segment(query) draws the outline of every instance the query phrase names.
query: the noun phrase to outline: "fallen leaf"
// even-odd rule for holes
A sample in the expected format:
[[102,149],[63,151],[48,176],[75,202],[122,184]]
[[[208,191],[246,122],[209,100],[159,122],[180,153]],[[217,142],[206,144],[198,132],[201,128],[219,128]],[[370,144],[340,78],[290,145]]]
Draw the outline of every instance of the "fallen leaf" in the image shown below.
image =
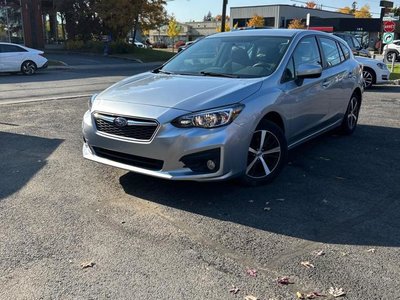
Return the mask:
[[279,198],[275,200],[280,201],[282,202],[286,200],[283,198]]
[[270,202],[268,200],[265,204],[265,205],[269,205]]
[[305,299],[303,294],[301,292],[297,292],[296,295],[298,299]]
[[270,211],[272,209],[269,207],[264,207],[264,211]]
[[252,295],[247,295],[247,297],[246,295],[244,299],[247,300],[258,300],[260,299]]
[[325,204],[329,203],[328,202],[328,200],[324,199],[321,201]]
[[249,269],[245,272],[250,276],[253,277],[257,277],[257,270],[255,269]]
[[335,176],[336,179],[341,180],[345,180],[345,178],[339,176]]
[[325,254],[326,253],[322,250],[318,251],[315,251],[313,252],[315,256],[324,256]]
[[315,266],[311,263],[308,261],[304,261],[300,263],[302,264],[301,265],[309,269],[311,268],[315,268]]
[[91,267],[92,267],[96,264],[92,261],[88,262],[81,263],[81,268],[84,269]]
[[372,249],[368,249],[367,252],[371,253],[375,253],[376,251],[376,249],[374,248],[370,248]]
[[254,202],[254,200],[250,200],[247,202],[252,203]]
[[344,296],[346,294],[343,290],[342,288],[330,287],[330,290],[329,288],[328,293],[332,295],[332,296],[336,298],[339,297]]
[[294,282],[291,282],[289,278],[290,277],[286,277],[287,276],[283,277],[279,277],[277,280],[278,283],[282,285],[285,285],[294,284]]
[[306,295],[306,299],[314,299],[318,297],[324,297],[326,296],[317,292],[313,292],[311,293],[310,293]]
[[236,294],[241,290],[239,288],[233,285],[232,286],[232,288],[228,291],[231,293]]
[[346,252],[341,252],[342,257],[343,256],[347,256],[349,254]]

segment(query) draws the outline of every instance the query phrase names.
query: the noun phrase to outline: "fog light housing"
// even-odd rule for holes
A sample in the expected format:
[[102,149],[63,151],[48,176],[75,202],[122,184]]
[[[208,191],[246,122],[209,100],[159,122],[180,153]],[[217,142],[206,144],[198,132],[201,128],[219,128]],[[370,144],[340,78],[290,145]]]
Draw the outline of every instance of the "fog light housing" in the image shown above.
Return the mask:
[[183,156],[180,160],[184,165],[184,167],[188,168],[197,173],[213,173],[218,171],[220,167],[220,160],[221,152],[220,148],[215,148],[217,149],[212,149]]

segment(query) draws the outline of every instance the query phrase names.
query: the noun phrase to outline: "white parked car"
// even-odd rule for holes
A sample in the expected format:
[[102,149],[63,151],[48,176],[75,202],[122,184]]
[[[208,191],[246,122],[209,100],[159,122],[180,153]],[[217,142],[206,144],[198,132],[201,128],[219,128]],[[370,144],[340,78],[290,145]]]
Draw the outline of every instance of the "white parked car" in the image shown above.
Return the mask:
[[31,75],[35,73],[37,69],[42,69],[47,67],[48,61],[45,57],[41,56],[45,53],[39,50],[29,48],[21,45],[9,43],[0,43],[0,72],[21,72],[26,75]]
[[390,44],[385,45],[383,49],[385,58],[388,62],[392,62],[393,59],[395,54],[396,54],[396,61],[400,61],[400,40],[395,40]]
[[369,88],[376,84],[386,83],[389,81],[390,73],[389,69],[388,69],[387,65],[380,61],[375,59],[357,56],[353,57],[363,65],[363,75],[365,83],[365,88]]

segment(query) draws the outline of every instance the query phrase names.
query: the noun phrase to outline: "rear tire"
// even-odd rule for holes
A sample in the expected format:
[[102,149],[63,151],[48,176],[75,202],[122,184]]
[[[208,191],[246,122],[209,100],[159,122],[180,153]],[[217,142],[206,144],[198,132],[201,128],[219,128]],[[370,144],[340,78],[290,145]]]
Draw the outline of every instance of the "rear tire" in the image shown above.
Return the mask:
[[361,101],[360,97],[358,95],[354,94],[353,94],[349,102],[348,107],[342,122],[341,127],[341,133],[345,135],[351,135],[355,130],[357,126],[358,118],[360,109]]
[[262,121],[255,130],[252,137],[247,155],[247,161],[245,173],[241,178],[241,183],[250,186],[255,186],[268,183],[275,179],[282,169],[286,161],[288,151],[286,138],[281,128],[271,121]]
[[23,62],[21,66],[21,72],[25,75],[32,75],[36,72],[37,68],[36,64],[32,61],[28,61],[30,60]]

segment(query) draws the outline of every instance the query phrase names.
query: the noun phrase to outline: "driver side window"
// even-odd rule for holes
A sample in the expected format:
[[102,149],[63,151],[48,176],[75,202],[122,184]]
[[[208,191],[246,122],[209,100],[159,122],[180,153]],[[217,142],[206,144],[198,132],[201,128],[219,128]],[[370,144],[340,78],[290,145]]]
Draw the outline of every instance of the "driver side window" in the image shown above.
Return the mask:
[[318,65],[322,66],[322,63],[318,45],[315,37],[306,37],[301,40],[298,44],[285,70],[283,75],[282,82],[285,82],[293,80],[296,78],[295,72],[299,65],[304,64]]

